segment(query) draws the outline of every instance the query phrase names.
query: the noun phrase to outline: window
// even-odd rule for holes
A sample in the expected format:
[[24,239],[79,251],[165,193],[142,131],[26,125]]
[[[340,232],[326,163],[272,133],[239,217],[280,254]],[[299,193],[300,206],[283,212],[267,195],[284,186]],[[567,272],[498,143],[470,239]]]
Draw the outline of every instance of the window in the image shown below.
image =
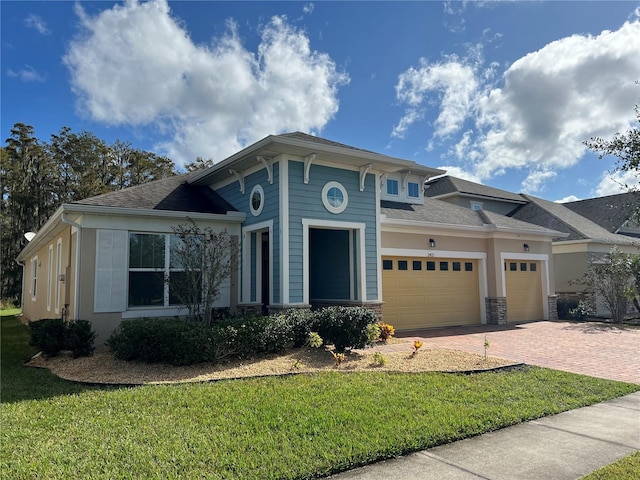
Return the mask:
[[186,280],[186,274],[184,268],[176,254],[179,248],[183,246],[183,242],[177,235],[163,234],[151,234],[129,233],[129,294],[128,303],[129,307],[150,306],[165,306],[182,304],[175,294],[176,284],[183,284]]
[[251,192],[249,204],[252,215],[257,216],[262,212],[264,205],[264,191],[261,185],[257,184],[259,185],[254,186]]
[[[54,307],[56,313],[60,313],[60,292],[62,269],[62,240],[61,238],[57,240],[56,263],[56,273],[55,294]],[[68,281],[66,277],[64,281]]]
[[392,179],[387,179],[387,194],[390,195],[398,195],[398,180]]
[[408,270],[408,262],[405,260],[398,260],[398,270],[404,271]]
[[383,260],[382,262],[383,270],[393,270],[393,261],[391,260]]
[[481,210],[483,209],[483,205],[482,202],[471,201],[471,209],[475,211]]
[[331,213],[338,214],[344,211],[348,204],[348,195],[346,190],[339,182],[331,181],[324,185],[322,192],[322,201],[325,208]]
[[517,263],[515,262],[511,262],[510,261],[509,266],[510,271],[517,271]]
[[530,271],[532,272],[536,272],[537,270],[537,264],[535,263],[531,263],[530,266]]
[[461,271],[461,263],[459,262],[452,262],[452,270],[455,271]]
[[447,271],[449,270],[448,266],[448,262],[444,261],[442,262],[440,262],[440,271]]
[[427,271],[434,271],[436,270],[435,265],[435,261],[427,261],[426,268]]
[[415,272],[416,271],[422,270],[422,262],[420,261],[415,261],[415,259],[412,263],[412,268]]
[[414,182],[409,182],[408,185],[408,196],[412,198],[419,198],[419,184]]
[[53,245],[50,245],[48,251],[48,275],[47,296],[46,307],[47,311],[51,311],[51,298],[53,285],[55,280],[53,266]]
[[31,260],[31,290],[32,300],[35,300],[37,291],[37,284],[38,262],[38,257],[36,257]]
[[469,272],[473,271],[473,263],[471,262],[465,262],[465,271]]
[[526,272],[527,270],[527,263],[520,263],[520,271]]

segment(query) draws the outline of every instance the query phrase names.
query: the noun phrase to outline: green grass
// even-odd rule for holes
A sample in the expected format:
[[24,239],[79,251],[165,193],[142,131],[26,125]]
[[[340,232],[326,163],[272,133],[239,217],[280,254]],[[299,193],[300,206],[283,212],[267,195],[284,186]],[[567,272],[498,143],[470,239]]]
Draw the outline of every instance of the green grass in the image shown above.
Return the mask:
[[[2,396],[0,442],[0,470],[3,478],[152,478],[275,479],[312,478],[489,431],[520,422],[571,409],[640,390],[638,386],[539,368],[473,375],[374,373],[329,373],[228,381],[206,384],[165,385],[103,390],[85,387],[52,378],[47,372],[18,366],[27,354],[25,328],[10,318],[3,318]],[[10,339],[10,355],[3,346]]]
[[0,317],[11,316],[15,316],[22,312],[20,308],[11,307],[9,308],[4,308],[0,309]]
[[635,452],[634,454],[627,456],[588,475],[582,478],[582,480],[637,480],[640,476],[640,452]]

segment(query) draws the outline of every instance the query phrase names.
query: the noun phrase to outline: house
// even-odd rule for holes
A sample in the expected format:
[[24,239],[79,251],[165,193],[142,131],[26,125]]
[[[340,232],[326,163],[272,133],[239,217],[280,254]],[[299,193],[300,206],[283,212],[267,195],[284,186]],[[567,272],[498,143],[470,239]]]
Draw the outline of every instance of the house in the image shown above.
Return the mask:
[[230,233],[239,246],[242,260],[216,305],[239,311],[277,311],[290,308],[308,308],[334,304],[362,305],[372,309],[399,330],[449,325],[494,323],[555,318],[555,292],[552,241],[565,233],[486,210],[473,210],[424,196],[424,184],[444,171],[302,133],[296,132],[265,137],[210,168],[62,205],[17,257],[24,267],[23,312],[30,320],[64,315],[91,320],[102,342],[124,318],[185,315],[185,308],[174,303],[169,284],[152,279],[161,274],[172,276],[171,257],[172,228],[191,218],[203,226]]
[[[637,193],[633,192],[617,195],[561,204],[524,194],[517,194],[453,177],[439,177],[428,182],[426,193],[429,197],[471,208],[479,208],[504,213],[511,218],[555,230],[564,234],[553,239],[554,276],[556,292],[561,297],[570,297],[580,295],[584,290],[584,285],[574,282],[583,277],[588,265],[593,259],[608,253],[614,245],[627,253],[640,254],[640,240],[634,237],[640,236],[640,230],[631,218],[638,204]],[[608,311],[601,300],[596,300],[596,314],[607,316]]]

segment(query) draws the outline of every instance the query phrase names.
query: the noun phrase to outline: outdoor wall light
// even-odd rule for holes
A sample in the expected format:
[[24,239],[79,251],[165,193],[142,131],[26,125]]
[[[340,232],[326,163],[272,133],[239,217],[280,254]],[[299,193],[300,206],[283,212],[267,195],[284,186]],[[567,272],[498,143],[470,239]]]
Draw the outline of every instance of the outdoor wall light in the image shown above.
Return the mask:
[[530,249],[529,245],[526,243],[524,243],[523,246],[525,252],[528,252]]
[[429,239],[429,244],[431,248],[434,248],[436,245],[436,243],[434,239],[432,238]]

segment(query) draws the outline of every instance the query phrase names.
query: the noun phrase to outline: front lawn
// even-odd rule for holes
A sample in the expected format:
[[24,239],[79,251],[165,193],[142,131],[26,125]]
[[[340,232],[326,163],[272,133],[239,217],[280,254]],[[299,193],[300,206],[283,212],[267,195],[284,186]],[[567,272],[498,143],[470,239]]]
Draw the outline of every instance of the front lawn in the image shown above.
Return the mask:
[[[26,329],[11,318],[2,318],[2,384],[0,470],[3,478],[240,478],[245,479],[310,478],[467,437],[539,417],[591,404],[639,390],[638,386],[538,368],[475,375],[374,373],[329,373],[215,382],[208,384],[165,385],[103,390],[50,379],[50,373],[18,366],[28,354]],[[12,343],[11,355],[6,354],[5,342]]]
[[580,480],[637,480],[640,476],[640,452],[635,452],[634,454],[627,456],[584,477]]

